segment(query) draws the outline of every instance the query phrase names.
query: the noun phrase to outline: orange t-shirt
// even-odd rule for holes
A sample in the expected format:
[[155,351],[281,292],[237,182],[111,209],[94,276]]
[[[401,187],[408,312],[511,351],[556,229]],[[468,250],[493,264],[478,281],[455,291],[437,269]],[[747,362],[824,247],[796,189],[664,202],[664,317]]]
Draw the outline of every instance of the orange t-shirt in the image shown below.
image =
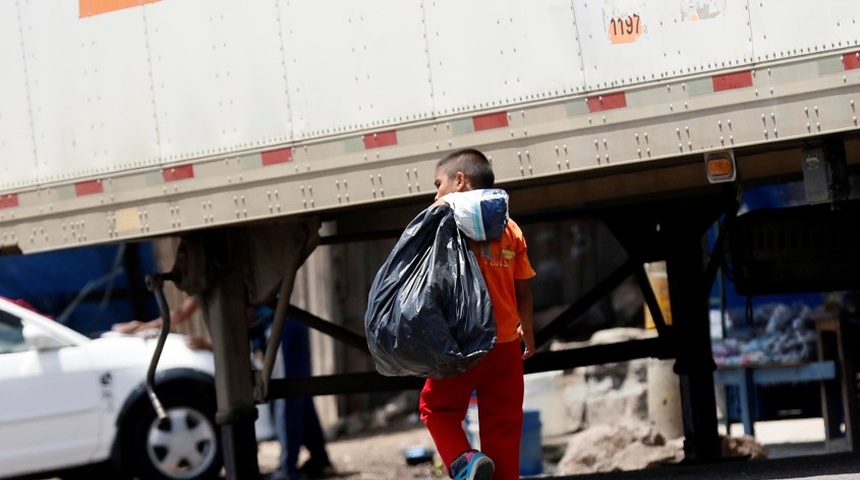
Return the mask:
[[520,320],[518,312],[514,280],[523,280],[531,278],[536,274],[528,259],[525,239],[519,226],[510,218],[501,238],[493,241],[471,242],[471,248],[476,257],[490,296],[497,329],[497,343],[503,343],[518,340],[519,336],[517,330]]

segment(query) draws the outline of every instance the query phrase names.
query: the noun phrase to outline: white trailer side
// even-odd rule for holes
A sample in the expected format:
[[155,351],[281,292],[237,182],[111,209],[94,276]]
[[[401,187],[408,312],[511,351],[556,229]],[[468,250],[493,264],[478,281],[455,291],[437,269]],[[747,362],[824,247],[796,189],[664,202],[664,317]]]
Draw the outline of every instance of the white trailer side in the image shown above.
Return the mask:
[[[581,189],[573,204],[669,188],[706,187],[703,169],[691,170],[668,183],[660,170],[668,164],[681,165],[714,150],[768,145],[857,129],[856,110],[860,80],[860,29],[857,10],[850,0],[737,2],[724,0],[657,2],[610,0],[599,2],[439,2],[379,0],[364,2],[234,2],[226,0],[160,0],[111,11],[97,11],[98,2],[0,2],[0,162],[0,248],[30,252],[142,238],[263,219],[341,211],[346,207],[378,209],[390,200],[424,201],[431,194],[433,164],[446,151],[472,145],[490,153],[500,183],[511,188],[600,177],[610,184]],[[748,177],[777,175],[800,167],[771,159],[750,166]],[[641,184],[627,184],[620,172],[636,172]]]

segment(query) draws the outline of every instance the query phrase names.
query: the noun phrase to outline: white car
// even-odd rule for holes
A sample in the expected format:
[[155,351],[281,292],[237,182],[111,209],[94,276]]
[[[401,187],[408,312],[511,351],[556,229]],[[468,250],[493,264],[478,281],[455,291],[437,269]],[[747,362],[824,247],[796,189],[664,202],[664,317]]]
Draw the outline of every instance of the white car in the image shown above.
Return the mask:
[[[91,339],[37,313],[0,298],[0,478],[50,472],[68,478],[139,478],[145,480],[198,480],[216,478],[222,467],[220,428],[215,424],[216,398],[214,383],[214,364],[211,352],[190,350],[181,335],[170,334],[164,347],[156,376],[156,392],[168,415],[168,421],[159,421],[146,393],[145,378],[156,340],[130,335],[107,334],[97,339]],[[271,438],[271,420],[264,405],[258,407],[258,440]]]

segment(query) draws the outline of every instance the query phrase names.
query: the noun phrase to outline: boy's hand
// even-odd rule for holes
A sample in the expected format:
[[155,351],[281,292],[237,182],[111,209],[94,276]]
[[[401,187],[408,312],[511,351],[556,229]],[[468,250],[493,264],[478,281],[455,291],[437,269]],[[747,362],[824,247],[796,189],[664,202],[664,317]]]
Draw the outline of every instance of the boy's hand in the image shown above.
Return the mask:
[[525,347],[522,357],[524,360],[529,358],[534,355],[536,350],[535,345],[535,341],[533,332],[525,332],[520,324],[518,327],[518,333]]

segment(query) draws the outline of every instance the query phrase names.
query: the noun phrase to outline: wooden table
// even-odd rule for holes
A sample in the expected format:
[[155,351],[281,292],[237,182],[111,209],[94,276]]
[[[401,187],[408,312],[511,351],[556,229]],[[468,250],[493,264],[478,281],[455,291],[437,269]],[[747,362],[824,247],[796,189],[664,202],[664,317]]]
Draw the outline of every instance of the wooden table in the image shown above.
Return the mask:
[[714,373],[714,381],[717,386],[737,386],[739,394],[739,404],[741,411],[741,420],[744,427],[745,434],[755,436],[753,412],[755,411],[753,390],[760,385],[768,385],[798,383],[831,380],[836,379],[836,366],[834,361],[830,360],[817,361],[792,364],[778,364],[744,365],[720,367]]
[[[851,450],[856,452],[860,447],[860,432],[857,427],[857,404],[858,400],[857,375],[853,350],[856,346],[857,333],[847,320],[837,315],[832,316],[819,316],[814,319],[816,328],[818,356],[820,360],[831,360],[837,362],[838,369],[836,382],[822,383],[821,391],[823,416],[825,420],[825,433],[828,441],[840,437],[847,438]],[[845,428],[844,434],[841,429],[843,424]]]

